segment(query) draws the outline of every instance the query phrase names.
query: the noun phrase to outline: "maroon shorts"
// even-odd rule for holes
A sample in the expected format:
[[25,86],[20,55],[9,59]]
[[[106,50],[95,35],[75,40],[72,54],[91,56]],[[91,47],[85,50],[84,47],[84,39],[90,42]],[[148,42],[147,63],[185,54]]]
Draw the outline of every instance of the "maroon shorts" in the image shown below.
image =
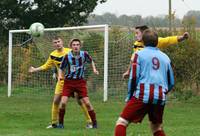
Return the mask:
[[132,97],[132,99],[127,103],[120,116],[130,122],[139,123],[137,122],[142,122],[143,119],[146,114],[148,114],[149,120],[153,123],[162,123],[163,117],[164,105],[147,104],[146,104],[134,97]]
[[64,83],[62,95],[63,96],[73,97],[74,96],[74,92],[76,92],[80,98],[87,97],[88,97],[87,92],[87,88],[86,81],[82,79],[73,80],[67,79],[64,81]]

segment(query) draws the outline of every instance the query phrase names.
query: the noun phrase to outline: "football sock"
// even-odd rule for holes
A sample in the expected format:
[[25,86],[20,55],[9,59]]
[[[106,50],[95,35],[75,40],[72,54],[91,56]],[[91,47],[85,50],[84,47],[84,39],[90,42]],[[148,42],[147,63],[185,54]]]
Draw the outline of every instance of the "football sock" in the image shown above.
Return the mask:
[[154,134],[154,136],[166,136],[163,130],[158,130],[160,131],[156,131]]
[[63,124],[64,122],[65,109],[59,109],[59,124]]
[[93,125],[96,124],[97,120],[96,122],[96,115],[94,111],[95,110],[90,110],[92,111],[88,111],[89,114],[92,121]]
[[59,105],[54,103],[53,103],[52,106],[52,124],[57,124],[58,123],[58,119]]
[[80,105],[83,112],[86,118],[87,123],[92,123],[92,121],[87,109],[85,105],[83,104]]
[[115,136],[126,136],[126,126],[119,124],[115,127]]

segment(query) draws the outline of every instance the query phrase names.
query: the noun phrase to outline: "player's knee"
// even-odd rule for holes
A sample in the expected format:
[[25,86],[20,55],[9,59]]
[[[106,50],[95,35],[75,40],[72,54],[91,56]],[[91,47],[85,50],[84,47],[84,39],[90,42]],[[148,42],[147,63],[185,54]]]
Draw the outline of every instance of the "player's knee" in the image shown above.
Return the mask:
[[119,117],[116,123],[116,125],[121,125],[128,126],[129,122],[123,118],[121,117]]
[[55,105],[59,105],[59,102],[57,101],[53,101],[54,106]]
[[53,101],[54,104],[58,105],[59,104],[61,100],[61,96],[59,95],[55,95]]
[[53,102],[54,104],[59,105],[60,101],[60,99],[56,98],[58,99],[54,99]]
[[89,102],[85,102],[85,106],[88,108],[91,108],[91,106]]
[[66,107],[66,103],[62,102],[61,101],[60,108],[64,109]]
[[86,107],[88,110],[92,110],[93,109],[91,104],[89,103],[91,102],[87,102],[85,103],[84,103]]

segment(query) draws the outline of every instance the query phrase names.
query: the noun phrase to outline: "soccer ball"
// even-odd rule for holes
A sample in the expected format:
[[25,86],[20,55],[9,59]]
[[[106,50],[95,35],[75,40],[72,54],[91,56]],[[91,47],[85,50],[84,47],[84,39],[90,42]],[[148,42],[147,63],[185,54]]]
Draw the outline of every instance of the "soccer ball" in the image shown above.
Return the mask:
[[44,25],[38,22],[31,24],[30,28],[29,29],[30,34],[35,37],[38,37],[43,35],[44,33]]

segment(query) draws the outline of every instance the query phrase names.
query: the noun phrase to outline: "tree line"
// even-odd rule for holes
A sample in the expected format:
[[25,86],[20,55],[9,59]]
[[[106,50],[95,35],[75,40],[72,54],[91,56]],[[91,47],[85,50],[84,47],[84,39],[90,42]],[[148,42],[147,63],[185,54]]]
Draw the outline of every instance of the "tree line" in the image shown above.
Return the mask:
[[[129,26],[131,27],[143,24],[147,25],[151,27],[168,27],[168,24],[169,20],[168,15],[152,16],[143,17],[140,15],[130,15],[132,16],[125,15],[117,16],[114,14],[110,13],[106,13],[102,15],[90,15],[88,18],[88,24],[105,24],[114,25],[125,26]],[[181,27],[186,23],[189,21],[191,21],[196,24],[196,27],[200,27],[200,11],[191,10],[186,13],[182,19],[177,18],[173,13],[172,22],[172,26],[175,27]]]

